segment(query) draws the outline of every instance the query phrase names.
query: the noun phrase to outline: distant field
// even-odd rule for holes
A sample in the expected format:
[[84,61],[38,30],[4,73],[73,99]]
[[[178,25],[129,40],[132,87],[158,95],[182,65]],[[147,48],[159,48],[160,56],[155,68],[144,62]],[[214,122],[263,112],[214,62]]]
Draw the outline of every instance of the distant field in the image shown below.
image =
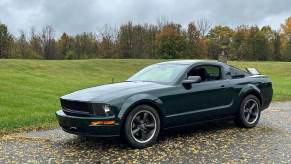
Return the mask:
[[[59,103],[59,97],[76,90],[104,83],[110,83],[113,76],[115,81],[121,81],[126,79],[135,72],[147,65],[161,61],[162,60],[140,60],[136,59],[132,60],[113,60],[107,59],[103,60],[78,60],[70,61],[66,60],[58,61],[32,60],[0,60],[0,132],[8,132],[16,129],[33,127],[34,128],[40,127],[55,126],[56,122],[54,112],[60,108]],[[264,74],[269,75],[273,82],[274,90],[274,100],[291,100],[291,62],[231,62],[231,64],[242,68],[249,67],[253,67],[257,68]]]

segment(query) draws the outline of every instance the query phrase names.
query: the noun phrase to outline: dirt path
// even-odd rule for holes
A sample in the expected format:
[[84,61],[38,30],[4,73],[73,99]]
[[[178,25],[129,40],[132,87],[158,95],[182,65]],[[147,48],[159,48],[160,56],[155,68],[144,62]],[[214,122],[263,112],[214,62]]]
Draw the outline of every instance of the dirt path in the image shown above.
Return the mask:
[[59,129],[32,132],[5,136],[0,139],[0,163],[21,163],[25,162],[30,163],[94,163],[99,162],[106,163],[119,162],[117,163],[132,162],[139,162],[146,163],[151,162],[178,163],[176,162],[187,163],[225,162],[236,163],[291,163],[291,101],[289,102],[277,102],[272,104],[271,107],[263,112],[258,127],[251,129],[242,129],[238,128],[231,122],[227,122],[213,123],[197,127],[185,128],[186,130],[167,131],[167,133],[161,136],[157,144],[149,148],[139,150],[131,149],[118,138],[107,140],[79,138],[73,135],[68,134]]

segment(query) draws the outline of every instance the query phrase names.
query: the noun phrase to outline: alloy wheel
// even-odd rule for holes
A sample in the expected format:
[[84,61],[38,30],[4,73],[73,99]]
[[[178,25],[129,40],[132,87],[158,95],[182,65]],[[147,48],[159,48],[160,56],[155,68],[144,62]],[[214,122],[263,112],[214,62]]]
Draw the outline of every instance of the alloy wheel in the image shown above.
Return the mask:
[[134,140],[137,142],[141,143],[145,143],[151,140],[154,136],[157,128],[157,124],[156,120],[154,116],[150,111],[143,110],[138,112],[133,116],[133,118],[131,122],[131,134]]
[[244,118],[247,123],[251,124],[255,123],[259,116],[259,112],[260,112],[259,106],[256,100],[252,99],[250,99],[245,103],[243,113]]

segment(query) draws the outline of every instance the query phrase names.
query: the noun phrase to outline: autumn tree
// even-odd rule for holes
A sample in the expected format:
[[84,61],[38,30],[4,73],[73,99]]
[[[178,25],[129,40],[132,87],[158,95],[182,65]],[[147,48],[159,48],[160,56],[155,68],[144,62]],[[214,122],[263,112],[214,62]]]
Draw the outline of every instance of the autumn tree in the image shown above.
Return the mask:
[[285,23],[283,24],[281,24],[281,29],[282,27],[283,32],[289,40],[290,38],[291,40],[291,17],[288,17],[285,21]]
[[95,58],[96,54],[97,44],[96,40],[96,36],[92,33],[88,33],[84,32],[84,33],[76,35],[74,40],[75,44],[74,45],[76,53],[75,59],[82,59]]
[[134,25],[133,28],[133,43],[134,43],[132,47],[133,51],[133,56],[131,57],[136,58],[145,58],[146,54],[145,53],[146,37],[146,35],[145,31],[146,31],[142,25]]
[[245,59],[248,53],[250,53],[250,51],[249,46],[247,41],[249,33],[248,27],[243,25],[241,26],[236,27],[232,37],[231,48],[230,57],[233,59],[239,60],[240,59]]
[[188,47],[188,52],[191,57],[195,57],[194,58],[199,56],[199,52],[200,46],[199,48],[200,36],[201,34],[200,33],[197,29],[197,28],[194,22],[192,22],[188,24],[187,33],[188,45],[187,43]]
[[209,48],[209,54],[211,58],[213,58],[217,59],[219,54],[221,54],[223,50],[225,52],[223,53],[229,54],[231,38],[234,31],[227,26],[215,26],[214,28],[210,30],[208,35],[207,37],[209,41],[208,50]]
[[143,45],[144,50],[142,56],[143,54],[144,58],[155,58],[157,57],[156,53],[156,47],[155,43],[156,35],[158,31],[158,26],[149,24],[146,24],[143,26],[144,30],[144,47]]
[[121,55],[116,52],[117,48],[117,36],[118,32],[117,29],[110,27],[112,26],[106,25],[103,28],[102,32],[101,30],[100,33],[99,39],[97,42],[98,46],[97,47],[97,56],[95,57],[106,58],[116,58],[121,57],[119,56]]
[[285,23],[281,25],[282,31],[282,49],[283,49],[282,51],[283,59],[288,60],[290,61],[291,59],[291,17],[288,17],[285,21]]
[[224,52],[230,60],[287,60],[291,61],[291,16],[281,25],[281,29],[275,30],[268,26],[259,27],[255,25],[251,26],[243,25],[233,28],[226,26],[215,26],[211,29],[211,23],[205,19],[199,19],[190,23],[184,28],[179,24],[171,23],[165,20],[160,21],[156,24],[134,24],[131,22],[124,24],[117,28],[113,28],[108,25],[105,26],[102,31],[97,31],[97,33],[86,32],[73,35],[65,33],[59,36],[55,36],[55,30],[50,26],[43,27],[42,31],[36,32],[32,27],[29,35],[21,31],[19,36],[16,37],[9,33],[6,25],[0,23],[0,58],[18,58],[49,59],[78,59],[101,58],[168,58],[172,59],[177,58],[204,58],[217,59],[220,53]]
[[268,49],[268,43],[263,31],[261,30],[257,27],[252,27],[251,30],[251,41],[252,45],[253,53],[252,52],[253,56],[252,59],[259,60],[265,60],[267,59]]
[[133,31],[133,27],[132,22],[128,22],[127,24],[121,26],[119,31],[118,38],[118,42],[120,51],[123,58],[130,58],[134,56],[133,53],[134,40],[133,39],[134,35]]
[[181,29],[181,25],[172,23],[165,25],[160,32],[157,33],[156,38],[156,43],[158,51],[158,52],[162,58],[171,58],[169,59],[176,58],[180,58],[183,56],[183,52],[185,49],[187,45],[186,41],[186,37],[184,33],[183,33]]
[[133,25],[133,23],[132,22],[128,22],[128,23],[121,26],[119,32],[118,36],[118,40],[119,48],[121,52],[121,55],[125,58],[134,58],[138,57],[143,49],[143,44],[144,38],[143,33],[144,35],[144,31],[141,25]]
[[267,60],[272,58],[273,48],[273,42],[275,39],[275,35],[271,28],[269,26],[265,26],[260,29],[256,26],[244,26],[244,25],[236,28],[231,39],[231,56],[233,59],[237,59],[258,60]]
[[280,53],[274,48],[278,48],[279,47],[275,47],[277,43],[276,42],[276,32],[269,26],[263,26],[258,34],[261,35],[261,49],[258,54],[259,60],[273,60],[271,59],[275,58],[275,54],[277,55],[279,55],[275,53]]
[[63,33],[60,38],[57,42],[57,58],[60,59],[74,59],[76,55],[74,43],[74,41],[73,37],[69,36],[67,33]]
[[155,35],[157,32],[157,26],[149,25],[148,24],[142,25],[138,25],[140,24],[134,25],[131,21],[126,24],[121,26],[118,35],[118,47],[120,51],[122,56],[125,58],[145,58],[154,57],[155,49]]

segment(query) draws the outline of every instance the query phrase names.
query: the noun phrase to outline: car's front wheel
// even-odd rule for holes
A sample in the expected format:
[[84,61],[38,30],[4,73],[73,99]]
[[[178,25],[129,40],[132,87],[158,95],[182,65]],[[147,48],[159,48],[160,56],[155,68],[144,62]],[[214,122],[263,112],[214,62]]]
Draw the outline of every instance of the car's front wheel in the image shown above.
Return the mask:
[[135,148],[143,148],[152,145],[155,141],[159,134],[160,128],[160,120],[159,116],[157,112],[153,107],[146,105],[141,105],[136,107],[129,113],[129,114],[126,119],[124,128],[125,136],[126,139],[131,146]]
[[260,118],[261,111],[260,108],[260,102],[256,96],[252,95],[249,95],[245,97],[241,103],[239,113],[235,121],[240,126],[246,128],[251,128],[256,126]]

